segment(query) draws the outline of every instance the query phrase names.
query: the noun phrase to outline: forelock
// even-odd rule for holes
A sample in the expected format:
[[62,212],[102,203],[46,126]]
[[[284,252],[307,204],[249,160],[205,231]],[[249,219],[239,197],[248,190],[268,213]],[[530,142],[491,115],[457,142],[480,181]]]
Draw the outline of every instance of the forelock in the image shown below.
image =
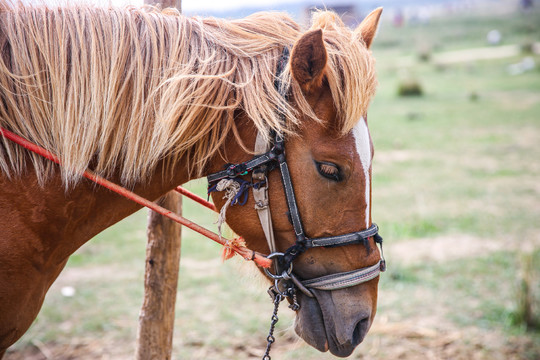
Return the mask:
[[326,72],[327,79],[338,115],[338,127],[343,135],[348,133],[367,112],[371,100],[375,93],[378,82],[376,76],[374,59],[371,52],[359,38],[344,24],[336,13],[329,11],[318,11],[313,14],[311,29],[322,29],[328,55],[328,60]]

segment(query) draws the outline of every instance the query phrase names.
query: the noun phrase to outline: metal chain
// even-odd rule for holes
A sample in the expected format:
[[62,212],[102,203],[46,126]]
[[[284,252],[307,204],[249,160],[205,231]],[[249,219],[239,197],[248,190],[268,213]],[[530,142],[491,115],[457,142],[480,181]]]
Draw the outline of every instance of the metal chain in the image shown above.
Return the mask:
[[297,300],[296,289],[295,291],[294,287],[290,287],[288,291],[289,295],[292,300],[292,302],[289,306],[290,309],[296,312],[297,311],[300,309],[300,306]]
[[279,320],[277,315],[280,303],[285,298],[280,294],[275,292],[274,299],[274,310],[271,319],[271,323],[269,333],[267,337],[267,345],[265,353],[262,358],[262,360],[272,360],[269,354],[271,349],[272,344],[275,342],[275,338],[273,335],[275,328],[275,326]]

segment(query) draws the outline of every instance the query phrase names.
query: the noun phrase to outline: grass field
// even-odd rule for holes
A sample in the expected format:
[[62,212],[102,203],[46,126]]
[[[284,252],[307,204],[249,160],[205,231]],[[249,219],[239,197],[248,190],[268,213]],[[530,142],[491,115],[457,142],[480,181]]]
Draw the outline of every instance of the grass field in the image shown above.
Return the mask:
[[[532,261],[530,296],[537,322],[540,316],[540,133],[540,55],[524,54],[502,59],[473,61],[442,66],[418,58],[421,52],[434,55],[457,50],[485,47],[485,34],[495,27],[502,32],[505,45],[540,41],[540,12],[507,16],[464,16],[433,20],[428,24],[395,29],[384,22],[373,49],[377,62],[380,85],[368,117],[376,150],[373,171],[373,218],[382,230],[389,270],[381,276],[378,314],[369,336],[350,358],[364,359],[540,359],[540,329],[527,329],[520,317],[519,290],[526,262]],[[127,359],[133,357],[138,313],[142,300],[145,242],[146,214],[143,210],[96,237],[77,252],[48,295],[40,315],[28,333],[8,351],[6,359]],[[220,247],[186,230],[183,237],[174,344],[174,359],[257,359],[262,355],[272,309],[263,281],[248,265],[236,260],[220,263]],[[292,329],[293,313],[284,307],[281,312],[273,354],[274,359],[331,359],[331,355],[318,353],[296,338]],[[424,96],[401,98],[396,95],[399,81],[413,78],[423,85]],[[183,214],[210,227],[216,216],[185,200]],[[517,75],[509,75],[508,66],[520,62],[527,55],[536,61],[536,69]],[[75,287],[75,295],[67,298],[60,293],[63,286]],[[204,194],[205,182],[190,182],[190,188]]]

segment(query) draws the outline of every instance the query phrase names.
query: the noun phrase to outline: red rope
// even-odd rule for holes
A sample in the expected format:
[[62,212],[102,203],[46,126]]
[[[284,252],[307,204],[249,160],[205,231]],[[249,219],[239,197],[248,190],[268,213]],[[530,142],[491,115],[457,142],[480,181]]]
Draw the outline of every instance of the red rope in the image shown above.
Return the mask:
[[[116,184],[111,182],[87,169],[83,174],[83,176],[100,185],[143,206],[144,206],[178,223],[186,226],[191,229],[232,250],[247,260],[253,260],[260,266],[268,268],[271,264],[271,260],[260,254],[248,249],[247,247],[238,247],[236,241],[230,241],[221,237],[213,232],[193,222],[154,203]],[[0,133],[6,138],[22,146],[27,149],[44,157],[60,165],[62,164],[57,156],[43,148],[15,134],[10,131],[0,127]],[[214,205],[182,188],[181,192],[176,188],[177,191],[183,194],[189,193],[189,197],[202,204],[215,210]],[[195,198],[201,199],[204,203],[197,200]]]
[[217,212],[216,206],[203,198],[195,194],[180,186],[179,186],[174,190],[181,194],[186,196],[204,206],[212,210]]

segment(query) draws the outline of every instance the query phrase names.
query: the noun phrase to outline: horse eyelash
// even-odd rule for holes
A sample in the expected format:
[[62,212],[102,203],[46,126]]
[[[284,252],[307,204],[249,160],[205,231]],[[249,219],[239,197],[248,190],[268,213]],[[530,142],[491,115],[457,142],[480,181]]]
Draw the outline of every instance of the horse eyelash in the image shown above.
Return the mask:
[[322,163],[319,167],[322,172],[329,175],[333,175],[333,174],[337,173],[338,169],[333,166],[328,164]]
[[324,177],[331,180],[338,182],[342,180],[339,167],[335,164],[326,162],[316,162],[318,172]]

